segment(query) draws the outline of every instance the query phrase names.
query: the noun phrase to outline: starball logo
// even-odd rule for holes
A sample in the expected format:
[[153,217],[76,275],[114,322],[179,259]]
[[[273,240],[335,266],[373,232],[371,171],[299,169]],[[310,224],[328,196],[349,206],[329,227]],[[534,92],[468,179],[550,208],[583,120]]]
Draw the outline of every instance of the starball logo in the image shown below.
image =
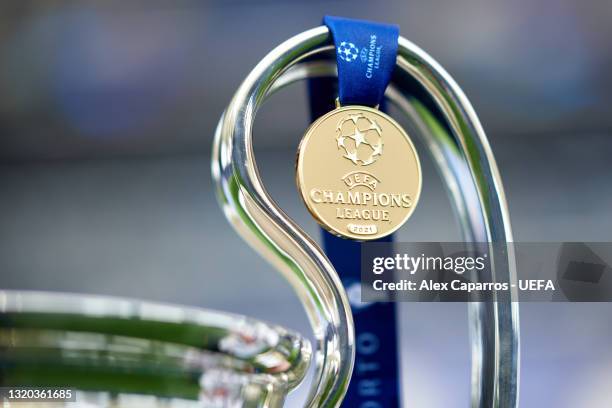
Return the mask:
[[371,34],[367,45],[360,47],[349,41],[342,41],[336,49],[337,54],[341,60],[350,63],[354,61],[359,57],[360,62],[365,65],[365,78],[370,79],[374,74],[375,70],[379,69],[382,49],[382,45],[378,45],[378,38],[375,34]]
[[382,130],[376,120],[369,118],[362,114],[353,114],[343,117],[338,123],[336,129],[336,140],[338,149],[343,153],[343,157],[351,161],[354,165],[361,166],[367,166],[372,164],[382,155],[383,147]]
[[354,44],[350,42],[342,41],[337,48],[337,52],[339,57],[343,60],[347,62],[351,62],[355,60],[359,54],[359,50]]

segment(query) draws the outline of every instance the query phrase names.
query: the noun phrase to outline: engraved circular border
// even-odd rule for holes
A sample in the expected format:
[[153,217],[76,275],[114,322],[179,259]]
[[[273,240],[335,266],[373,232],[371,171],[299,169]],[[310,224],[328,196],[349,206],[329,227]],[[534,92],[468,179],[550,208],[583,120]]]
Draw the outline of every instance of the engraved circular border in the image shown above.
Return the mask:
[[[419,156],[414,144],[408,134],[398,122],[389,115],[375,108],[359,105],[346,105],[332,110],[318,118],[309,126],[300,142],[297,150],[296,165],[296,181],[300,195],[308,211],[323,228],[334,235],[347,239],[351,239],[357,241],[370,241],[386,237],[392,234],[401,228],[407,221],[411,217],[419,202],[422,189],[423,179],[422,169]],[[327,224],[308,203],[307,197],[304,194],[303,184],[300,179],[300,169],[303,165],[302,159],[304,146],[313,134],[313,129],[321,122],[333,115],[343,111],[361,109],[380,116],[389,122],[398,129],[399,133],[405,138],[411,148],[414,155],[418,171],[418,185],[414,200],[414,204],[401,221],[393,228],[387,231],[383,234],[376,234],[368,237],[358,236],[340,231]]]

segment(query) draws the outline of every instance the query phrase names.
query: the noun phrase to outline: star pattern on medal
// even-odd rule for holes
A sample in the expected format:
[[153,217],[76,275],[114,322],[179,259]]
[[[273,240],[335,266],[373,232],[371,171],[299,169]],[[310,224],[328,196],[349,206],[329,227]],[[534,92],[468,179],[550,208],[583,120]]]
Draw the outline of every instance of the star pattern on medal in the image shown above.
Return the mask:
[[383,148],[382,131],[378,123],[373,119],[369,118],[362,113],[348,114],[338,122],[336,130],[337,134],[336,140],[338,149],[344,152],[343,157],[349,160],[356,165],[365,166],[374,163],[382,153]]

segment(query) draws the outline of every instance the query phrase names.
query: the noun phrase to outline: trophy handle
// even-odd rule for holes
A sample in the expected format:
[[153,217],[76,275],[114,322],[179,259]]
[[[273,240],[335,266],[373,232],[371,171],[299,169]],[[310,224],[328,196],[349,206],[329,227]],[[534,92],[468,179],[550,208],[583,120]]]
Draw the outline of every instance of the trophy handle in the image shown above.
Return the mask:
[[[283,273],[294,287],[308,314],[318,343],[316,372],[306,406],[338,406],[346,392],[354,360],[353,324],[347,298],[333,267],[319,247],[284,213],[267,193],[259,176],[252,148],[252,127],[256,111],[270,93],[295,81],[316,76],[335,75],[335,66],[329,59],[329,51],[333,49],[330,35],[327,27],[317,27],[291,38],[272,51],[257,65],[242,84],[222,117],[216,132],[212,169],[217,186],[217,195],[227,217],[241,235]],[[441,173],[455,210],[465,242],[512,243],[512,236],[503,188],[494,158],[484,132],[471,105],[459,87],[445,70],[416,45],[400,37],[396,69],[386,95],[408,117],[427,147]],[[472,358],[472,407],[516,407],[518,392],[519,348],[518,305],[513,293],[510,298],[486,303],[468,303]],[[512,251],[503,256],[492,256],[490,276],[481,275],[483,281],[516,282],[514,257]],[[443,123],[436,121],[438,115],[444,119]],[[414,93],[415,85],[423,91]]]

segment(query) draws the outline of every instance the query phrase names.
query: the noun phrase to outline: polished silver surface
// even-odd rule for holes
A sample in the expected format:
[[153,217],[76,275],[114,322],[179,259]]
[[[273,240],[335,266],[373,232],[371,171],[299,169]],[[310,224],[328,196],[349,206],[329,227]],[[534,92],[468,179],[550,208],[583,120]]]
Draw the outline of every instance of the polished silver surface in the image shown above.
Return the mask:
[[76,391],[79,405],[102,407],[167,406],[171,402],[187,407],[239,407],[276,408],[283,405],[287,394],[301,382],[307,371],[312,355],[311,345],[306,339],[283,328],[238,315],[201,309],[102,296],[55,293],[0,290],[0,385],[16,387],[54,387],[62,384]]
[[[217,129],[213,160],[213,174],[217,183],[217,193],[226,215],[239,233],[268,259],[290,280],[308,312],[319,346],[316,353],[317,369],[307,406],[338,406],[349,382],[354,356],[352,323],[346,297],[334,270],[322,251],[278,206],[268,194],[260,179],[253,151],[252,128],[257,109],[274,90],[298,80],[318,76],[334,75],[334,63],[329,61],[331,38],[326,27],[319,27],[296,36],[282,44],[265,57],[244,81],[228,107]],[[404,38],[400,38],[396,70],[386,96],[408,117],[415,133],[424,141],[444,180],[466,242],[512,242],[512,237],[507,208],[500,177],[485,134],[468,100],[450,76],[427,54]],[[513,298],[487,303],[469,303],[472,362],[472,407],[516,407],[518,399],[519,339],[518,307]],[[482,276],[483,281],[516,281],[513,255],[491,257],[492,276]],[[299,63],[307,56],[312,56],[308,63]]]

